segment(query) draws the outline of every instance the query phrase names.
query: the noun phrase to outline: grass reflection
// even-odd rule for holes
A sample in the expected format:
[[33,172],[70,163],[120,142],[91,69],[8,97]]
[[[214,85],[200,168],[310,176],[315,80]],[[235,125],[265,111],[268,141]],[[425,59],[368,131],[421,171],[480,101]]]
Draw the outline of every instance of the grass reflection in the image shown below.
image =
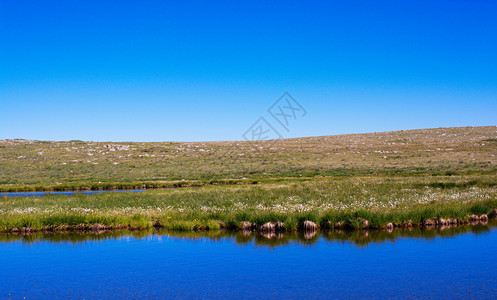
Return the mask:
[[313,245],[321,239],[332,242],[350,243],[359,247],[364,247],[374,243],[394,242],[399,239],[406,238],[432,239],[439,238],[448,238],[467,233],[484,234],[497,227],[497,220],[493,220],[487,224],[468,225],[453,227],[427,229],[423,228],[396,228],[390,231],[384,230],[329,230],[309,232],[265,233],[246,231],[229,231],[225,230],[209,231],[176,231],[156,229],[133,231],[126,230],[114,231],[88,232],[80,233],[76,232],[62,233],[46,233],[38,232],[30,234],[24,234],[0,233],[0,243],[20,242],[29,244],[39,242],[65,243],[80,244],[91,241],[101,241],[121,239],[150,239],[167,237],[174,239],[197,240],[205,239],[211,241],[229,240],[239,245],[250,245],[270,247],[278,247],[292,244],[307,245]]

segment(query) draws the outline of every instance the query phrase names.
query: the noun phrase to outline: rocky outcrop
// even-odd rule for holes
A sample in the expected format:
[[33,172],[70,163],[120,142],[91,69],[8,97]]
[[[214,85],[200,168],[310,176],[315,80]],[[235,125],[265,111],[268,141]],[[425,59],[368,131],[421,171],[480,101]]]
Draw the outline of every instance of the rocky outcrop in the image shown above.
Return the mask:
[[275,226],[272,222],[268,222],[264,224],[260,227],[260,231],[263,232],[274,232],[275,230]]
[[476,222],[480,220],[480,217],[477,215],[474,214],[470,216],[469,219],[470,222]]
[[448,223],[446,219],[442,218],[438,218],[436,221],[436,224],[439,226],[444,226],[448,225]]
[[283,232],[287,230],[282,222],[268,222],[264,224],[259,228],[259,231],[264,232]]
[[427,219],[422,222],[422,223],[424,227],[431,227],[436,225],[435,221],[431,219]]
[[303,222],[302,229],[305,231],[315,231],[319,228],[318,227],[314,222],[307,220]]
[[254,229],[254,224],[251,223],[246,221],[242,221],[244,222],[241,222],[240,227],[243,231],[250,231]]
[[277,232],[281,232],[286,231],[284,224],[281,222],[277,222],[273,224],[275,225],[275,231]]

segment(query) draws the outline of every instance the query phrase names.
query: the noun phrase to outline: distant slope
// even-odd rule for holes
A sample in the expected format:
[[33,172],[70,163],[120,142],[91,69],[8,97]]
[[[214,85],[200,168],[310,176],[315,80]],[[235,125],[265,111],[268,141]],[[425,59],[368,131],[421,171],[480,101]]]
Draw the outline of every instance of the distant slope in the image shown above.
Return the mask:
[[277,177],[330,176],[380,174],[389,175],[427,174],[431,175],[458,174],[495,174],[497,169],[497,126],[444,128],[301,138],[261,142],[143,143],[83,142],[79,141],[57,142],[18,140],[0,140],[0,190],[13,189],[29,186],[41,189],[49,187],[106,186],[141,183],[155,183],[182,180],[238,179],[243,178],[256,179]]

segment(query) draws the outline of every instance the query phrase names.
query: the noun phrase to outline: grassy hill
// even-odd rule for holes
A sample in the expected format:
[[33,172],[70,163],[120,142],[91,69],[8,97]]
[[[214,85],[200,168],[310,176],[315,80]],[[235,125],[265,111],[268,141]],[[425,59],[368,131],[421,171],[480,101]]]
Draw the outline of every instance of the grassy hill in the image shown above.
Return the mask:
[[0,140],[0,191],[93,188],[119,188],[126,187],[186,185],[227,182],[246,182],[270,180],[276,178],[291,178],[325,176],[414,175],[463,175],[496,174],[497,168],[497,126],[467,127],[444,128],[300,138],[258,142],[165,142],[159,143],[62,141]]

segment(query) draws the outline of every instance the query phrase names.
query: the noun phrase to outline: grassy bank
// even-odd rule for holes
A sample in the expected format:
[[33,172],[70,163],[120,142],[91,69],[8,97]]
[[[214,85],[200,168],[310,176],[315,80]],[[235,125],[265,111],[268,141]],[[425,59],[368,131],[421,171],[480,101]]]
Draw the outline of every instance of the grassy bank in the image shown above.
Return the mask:
[[368,220],[368,228],[383,228],[389,223],[400,226],[410,221],[416,225],[431,219],[446,218],[456,218],[461,222],[468,222],[471,215],[489,214],[493,209],[497,209],[497,175],[492,175],[466,176],[389,176],[385,177],[373,176],[360,177],[285,179],[253,185],[212,185],[173,190],[153,190],[141,193],[111,193],[92,195],[76,195],[72,196],[50,195],[42,197],[18,198],[0,198],[0,231],[6,231],[28,227],[32,230],[95,230],[105,228],[142,228],[161,227],[173,230],[189,231],[226,228],[237,229],[245,221],[260,226],[268,222],[282,222],[288,231],[297,230],[307,219],[320,225],[341,223],[343,227],[360,228],[364,226],[364,220]]

